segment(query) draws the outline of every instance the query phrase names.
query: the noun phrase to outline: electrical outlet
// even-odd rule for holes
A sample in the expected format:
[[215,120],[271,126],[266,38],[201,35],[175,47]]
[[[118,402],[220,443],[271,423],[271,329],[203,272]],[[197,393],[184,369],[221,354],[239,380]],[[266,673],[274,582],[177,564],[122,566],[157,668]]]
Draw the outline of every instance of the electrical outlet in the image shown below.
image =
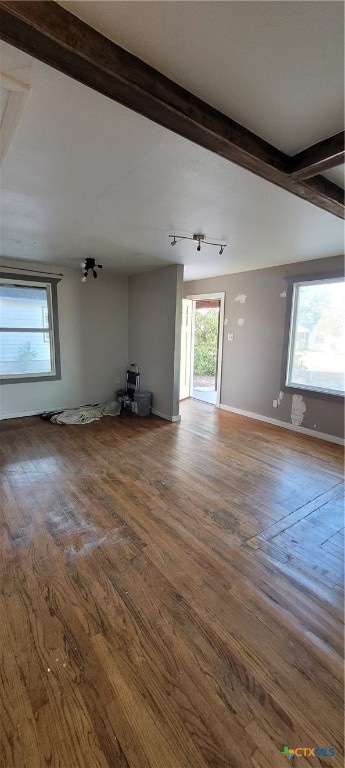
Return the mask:
[[276,408],[278,407],[278,402],[277,400],[273,400],[273,407]]
[[228,333],[228,337],[227,335],[228,341],[233,341],[234,337],[234,334],[232,333]]

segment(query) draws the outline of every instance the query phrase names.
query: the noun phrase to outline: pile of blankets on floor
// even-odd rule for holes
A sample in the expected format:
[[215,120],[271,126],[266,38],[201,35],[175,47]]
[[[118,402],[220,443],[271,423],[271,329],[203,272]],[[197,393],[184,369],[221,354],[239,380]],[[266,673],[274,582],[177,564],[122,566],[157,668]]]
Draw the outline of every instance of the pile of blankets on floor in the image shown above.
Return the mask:
[[68,409],[61,411],[53,411],[41,413],[41,418],[57,424],[86,424],[96,420],[100,420],[104,416],[118,416],[121,410],[121,404],[115,401],[110,401],[103,404],[89,405]]

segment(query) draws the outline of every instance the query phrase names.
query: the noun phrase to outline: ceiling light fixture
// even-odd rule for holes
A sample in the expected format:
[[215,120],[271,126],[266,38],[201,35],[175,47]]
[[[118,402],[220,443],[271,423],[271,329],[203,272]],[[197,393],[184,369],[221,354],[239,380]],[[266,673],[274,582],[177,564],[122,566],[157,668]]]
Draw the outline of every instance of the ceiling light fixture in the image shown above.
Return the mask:
[[177,244],[181,240],[191,240],[197,242],[197,251],[200,252],[201,250],[201,244],[215,246],[220,248],[219,255],[222,255],[227,244],[223,243],[207,241],[204,234],[197,233],[190,236],[169,235],[169,238],[172,240],[171,245],[173,246]]
[[91,270],[94,278],[97,278],[98,276],[96,269],[96,266],[98,269],[102,269],[102,265],[100,264],[96,264],[95,259],[91,258],[87,258],[83,261],[82,261],[80,265],[83,271],[83,274],[81,278],[81,283],[85,283],[88,276],[89,270]]

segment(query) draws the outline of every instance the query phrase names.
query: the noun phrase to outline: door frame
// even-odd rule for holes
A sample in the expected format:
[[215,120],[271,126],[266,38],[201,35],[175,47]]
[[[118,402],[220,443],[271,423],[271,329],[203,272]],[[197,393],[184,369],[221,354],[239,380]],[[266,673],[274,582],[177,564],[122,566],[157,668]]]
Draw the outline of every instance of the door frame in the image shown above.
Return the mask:
[[213,293],[207,293],[192,295],[187,295],[186,298],[193,301],[192,310],[192,327],[191,350],[191,365],[190,388],[190,396],[192,396],[193,388],[194,351],[195,319],[195,306],[194,302],[201,300],[215,299],[220,301],[219,323],[218,342],[217,373],[217,388],[216,407],[220,407],[221,382],[222,372],[223,341],[224,339],[224,324],[225,302],[225,292],[217,292]]
[[[190,397],[190,390],[191,372],[190,368],[191,364],[192,323],[193,302],[184,297],[182,298],[182,314],[181,337],[180,373],[180,381],[179,402]],[[183,386],[181,386],[181,377],[182,373],[184,379]],[[186,304],[186,313],[183,311]],[[187,322],[183,323],[186,317]],[[187,342],[185,346],[185,341]]]

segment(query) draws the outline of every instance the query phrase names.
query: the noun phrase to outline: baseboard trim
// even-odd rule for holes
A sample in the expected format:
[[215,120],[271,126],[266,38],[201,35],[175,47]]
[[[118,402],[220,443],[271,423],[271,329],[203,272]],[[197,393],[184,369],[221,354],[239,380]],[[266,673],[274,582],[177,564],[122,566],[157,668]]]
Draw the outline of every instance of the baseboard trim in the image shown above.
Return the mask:
[[344,446],[345,442],[343,438],[338,437],[303,427],[299,426],[251,412],[240,409],[222,404],[219,405],[220,409],[227,411],[253,419],[271,424],[276,426],[323,440]]
[[42,408],[41,410],[37,410],[31,411],[33,410],[19,412],[15,412],[1,413],[0,416],[0,420],[4,420],[17,418],[26,417],[37,415],[40,415],[42,412]]
[[61,405],[55,408],[53,407],[48,407],[44,409],[36,410],[32,410],[17,412],[0,413],[0,420],[5,420],[9,419],[27,417],[31,416],[40,415],[45,412],[50,412],[52,413],[65,410],[69,410],[73,408],[83,407],[84,406],[79,404],[77,405],[69,405],[63,406]]
[[[44,412],[41,408],[40,410],[32,410],[17,412],[12,412],[4,413],[0,414],[0,420],[4,420],[18,418],[33,416],[42,414]],[[181,416],[171,416],[167,414],[154,409],[150,409],[152,414],[171,422],[175,423],[181,421]],[[60,406],[55,410],[67,410],[74,407],[83,407],[81,406]],[[44,410],[54,412],[55,408],[48,408]]]
[[171,416],[165,413],[159,411],[155,409],[151,409],[152,414],[171,422],[175,423],[181,421],[181,417],[180,415],[176,416]]

